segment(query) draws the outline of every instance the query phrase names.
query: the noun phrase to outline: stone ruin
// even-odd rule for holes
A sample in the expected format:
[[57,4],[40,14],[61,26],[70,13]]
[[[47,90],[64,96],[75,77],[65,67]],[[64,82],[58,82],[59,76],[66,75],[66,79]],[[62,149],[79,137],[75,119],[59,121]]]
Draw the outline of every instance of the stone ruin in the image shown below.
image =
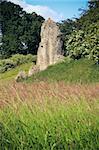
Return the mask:
[[20,71],[17,76],[16,75],[15,81],[18,82],[27,78],[27,76],[25,72],[26,71]]
[[[64,56],[63,55],[64,53],[62,49],[63,43],[61,39],[61,33],[58,26],[57,25],[54,21],[49,18],[49,19],[42,24],[41,31],[41,41],[39,45],[37,56],[37,61],[36,65],[31,67],[29,71],[28,76],[30,76],[40,71],[44,70],[49,66],[54,64],[63,60]],[[19,78],[23,78],[22,73],[19,73],[17,77],[19,80]],[[24,77],[25,79],[25,76]]]
[[39,67],[36,65],[32,65],[34,66],[30,67],[28,74],[28,77],[32,76],[34,74],[40,71]]
[[50,65],[52,65],[63,59],[63,52],[62,47],[63,43],[61,39],[61,33],[58,26],[57,25],[54,21],[49,18],[48,20],[44,22],[41,28],[41,41],[38,49],[37,58],[37,66],[38,66],[40,70],[44,70]]

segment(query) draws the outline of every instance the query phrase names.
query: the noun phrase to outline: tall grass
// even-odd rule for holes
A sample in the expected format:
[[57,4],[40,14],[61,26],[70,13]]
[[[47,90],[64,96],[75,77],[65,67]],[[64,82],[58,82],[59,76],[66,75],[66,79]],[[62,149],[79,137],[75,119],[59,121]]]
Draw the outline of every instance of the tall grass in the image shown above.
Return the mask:
[[98,104],[99,96],[99,84],[93,86],[89,85],[66,85],[62,82],[54,84],[49,84],[45,82],[40,83],[35,83],[30,85],[13,83],[13,85],[0,86],[0,99],[1,103],[0,116],[0,150],[31,150],[29,149],[36,150],[99,150],[99,119],[98,115],[99,103]]

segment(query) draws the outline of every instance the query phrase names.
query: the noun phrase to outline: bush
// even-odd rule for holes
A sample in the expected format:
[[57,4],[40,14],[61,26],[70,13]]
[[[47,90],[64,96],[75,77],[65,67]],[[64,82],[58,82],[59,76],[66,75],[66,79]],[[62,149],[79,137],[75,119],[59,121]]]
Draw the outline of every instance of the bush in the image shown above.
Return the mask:
[[98,38],[99,40],[98,34],[99,36],[99,27],[98,23],[96,24],[92,23],[94,24],[92,24],[87,28],[88,29],[84,31],[80,30],[76,31],[78,30],[73,31],[73,33],[69,36],[69,40],[68,41],[67,40],[65,44],[66,48],[67,56],[69,55],[71,58],[75,59],[79,59],[83,57],[87,57],[94,60],[97,63],[99,63],[99,42]]
[[17,66],[25,63],[30,62],[36,61],[36,56],[34,56],[30,54],[26,55],[21,55],[23,54],[19,55],[21,54],[15,54],[17,55],[13,55],[11,58],[11,60],[15,62]]
[[9,59],[5,59],[7,60],[2,60],[0,64],[0,73],[4,73],[6,71],[11,70],[9,69],[15,68],[16,64],[11,60]]
[[36,56],[34,56],[30,54],[25,56],[26,55],[15,54],[17,55],[13,55],[11,58],[2,60],[0,62],[0,73],[4,73],[4,72],[14,68],[22,64],[29,63],[27,62],[32,62],[36,61]]

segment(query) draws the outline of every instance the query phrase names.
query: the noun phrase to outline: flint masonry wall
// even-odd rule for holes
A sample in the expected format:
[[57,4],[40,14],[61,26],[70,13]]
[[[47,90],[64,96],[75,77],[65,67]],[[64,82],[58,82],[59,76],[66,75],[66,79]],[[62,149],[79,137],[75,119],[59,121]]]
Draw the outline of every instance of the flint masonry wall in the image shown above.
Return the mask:
[[41,40],[38,51],[37,56],[37,66],[38,66],[40,70],[44,70],[50,65],[54,64],[60,60],[63,59],[62,43],[61,37],[61,33],[59,29],[59,28],[54,21],[49,18],[48,20],[44,22],[41,28]]

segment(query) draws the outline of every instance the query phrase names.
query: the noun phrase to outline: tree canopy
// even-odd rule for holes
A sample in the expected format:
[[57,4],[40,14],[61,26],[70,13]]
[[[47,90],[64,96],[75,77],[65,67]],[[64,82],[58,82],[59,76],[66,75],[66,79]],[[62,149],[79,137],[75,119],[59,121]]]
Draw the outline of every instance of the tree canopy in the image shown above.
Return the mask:
[[0,20],[2,35],[2,44],[0,48],[0,57],[2,58],[6,58],[11,56],[11,55],[19,53],[20,54],[27,54],[31,53],[32,54],[36,54],[37,52],[38,47],[40,40],[40,31],[42,23],[44,20],[44,18],[40,16],[33,12],[32,14],[27,13],[18,5],[12,3],[10,2],[4,1],[0,3]]
[[60,25],[61,32],[63,33],[64,37],[64,45],[65,55],[73,59],[79,59],[83,57],[87,57],[91,59],[94,59],[96,63],[99,63],[99,2],[98,0],[92,1],[92,0],[88,2],[88,9],[83,11],[82,16],[81,14],[80,18],[76,18],[75,20],[69,20],[63,21]]

